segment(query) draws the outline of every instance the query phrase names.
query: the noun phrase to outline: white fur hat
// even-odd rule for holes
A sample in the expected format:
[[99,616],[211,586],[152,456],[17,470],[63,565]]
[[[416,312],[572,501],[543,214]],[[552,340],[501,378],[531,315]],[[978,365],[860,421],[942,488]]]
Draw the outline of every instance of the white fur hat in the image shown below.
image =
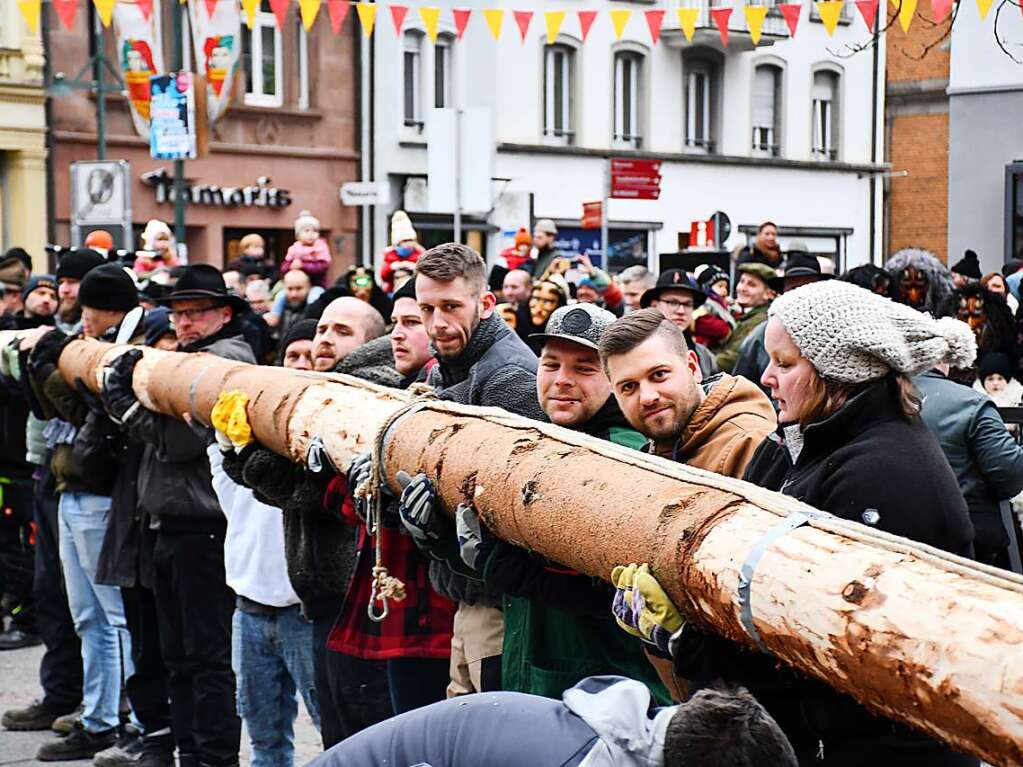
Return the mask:
[[407,214],[403,210],[398,210],[392,215],[390,232],[391,236],[391,245],[395,246],[404,241],[409,240],[418,241],[418,237]]
[[321,229],[320,221],[307,210],[302,210],[299,214],[294,223],[294,230],[297,237],[303,228],[310,226],[320,232]]
[[162,221],[157,219],[153,219],[148,221],[141,235],[144,250],[154,250],[153,245],[155,239],[158,234],[164,234],[173,240],[173,235],[168,225]]
[[977,350],[974,334],[967,324],[952,318],[933,319],[929,316],[849,283],[834,280],[809,284],[782,295],[770,306],[769,316],[778,318],[802,353],[814,366],[822,377],[844,383],[861,383],[881,378],[893,370],[908,375],[913,375],[944,362],[956,367],[966,367],[973,363]]

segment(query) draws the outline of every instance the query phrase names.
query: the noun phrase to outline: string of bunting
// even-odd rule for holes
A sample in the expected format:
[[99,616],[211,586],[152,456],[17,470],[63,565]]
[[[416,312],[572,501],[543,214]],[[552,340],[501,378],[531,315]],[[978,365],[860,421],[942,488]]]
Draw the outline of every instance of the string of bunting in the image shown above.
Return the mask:
[[[307,31],[312,29],[322,7],[326,5],[327,15],[333,33],[338,34],[353,5],[363,33],[367,38],[373,34],[379,8],[387,7],[396,34],[400,35],[410,6],[397,4],[387,5],[349,0],[293,0],[298,4],[300,17]],[[720,35],[722,44],[727,47],[730,21],[734,10],[741,9],[754,46],[758,44],[770,6],[766,4],[744,4],[734,7],[711,7],[708,12]],[[615,8],[606,12],[617,40],[622,38],[634,15],[642,15],[653,46],[658,43],[667,11],[662,9],[641,11]],[[833,36],[847,0],[814,0],[813,4],[828,35]],[[104,26],[110,26],[115,3],[130,2],[137,5],[147,21],[153,9],[153,0],[92,0]],[[695,6],[674,9],[678,23],[688,41],[692,41],[703,9]],[[251,30],[260,6],[260,0],[202,0],[208,15],[212,16],[218,2],[240,2],[243,19]],[[426,33],[432,41],[436,41],[443,9],[435,6],[418,6],[417,11]],[[17,0],[17,7],[31,32],[36,34],[40,24],[42,0]],[[784,18],[790,37],[795,38],[804,3],[780,2],[775,6]],[[556,40],[568,15],[566,10],[542,11],[548,45]],[[506,9],[488,8],[479,11],[493,39],[499,40],[505,25]],[[79,0],[49,0],[66,29],[73,29]],[[856,7],[869,33],[873,33],[880,0],[850,0]],[[898,11],[899,25],[907,33],[915,16],[918,0],[890,0]],[[576,13],[581,39],[584,44],[601,11],[580,9]],[[461,40],[473,15],[473,9],[449,9],[457,38]],[[510,14],[521,38],[525,42],[535,11],[531,10],[512,10]],[[930,0],[933,21],[939,24],[945,21],[951,12],[954,0]],[[279,28],[283,28],[292,0],[268,0]],[[986,18],[994,0],[976,0],[980,19]]]

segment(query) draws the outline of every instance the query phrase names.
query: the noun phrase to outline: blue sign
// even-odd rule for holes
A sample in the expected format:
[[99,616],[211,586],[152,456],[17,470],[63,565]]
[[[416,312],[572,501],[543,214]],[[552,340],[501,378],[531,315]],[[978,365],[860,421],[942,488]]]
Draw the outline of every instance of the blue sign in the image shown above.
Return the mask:
[[603,248],[601,246],[601,231],[597,229],[584,229],[572,227],[561,227],[555,241],[555,249],[568,258],[576,258],[584,254],[589,257],[594,266],[604,269],[612,274],[616,274],[633,265],[648,266],[648,232],[644,230],[609,229],[610,255],[608,266],[604,266]]
[[197,159],[195,88],[192,73],[182,72],[157,75],[150,77],[151,106],[150,127],[150,142],[151,156],[156,159],[174,160]]

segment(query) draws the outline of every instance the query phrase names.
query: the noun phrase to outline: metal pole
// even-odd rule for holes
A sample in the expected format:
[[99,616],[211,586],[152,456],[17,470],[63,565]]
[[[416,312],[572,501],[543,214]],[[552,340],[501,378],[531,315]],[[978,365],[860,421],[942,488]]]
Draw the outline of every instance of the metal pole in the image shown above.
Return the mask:
[[102,27],[98,12],[92,11],[93,28],[92,32],[93,40],[93,86],[97,100],[97,160],[106,160],[106,119],[105,90],[103,83],[104,78],[103,59],[104,54],[103,45]]
[[[363,36],[359,36],[359,57],[360,151],[360,178],[363,182],[374,180],[370,147],[371,135],[371,81],[370,61],[371,57],[370,42]],[[376,213],[375,206],[362,206],[360,210],[361,224],[361,244],[360,263],[365,266],[372,266],[374,262],[371,227],[371,219]]]
[[455,162],[455,186],[454,229],[454,242],[462,243],[462,207],[461,192],[462,188],[461,181],[461,126],[463,110],[460,105],[455,108],[455,138],[454,142]]
[[609,255],[608,206],[610,191],[611,160],[607,157],[604,172],[602,195],[601,222],[601,245],[603,260],[601,266],[605,271],[609,269]]
[[[183,160],[175,160],[174,165],[174,227],[175,239],[179,246],[185,243],[186,237],[185,214],[186,197],[184,180],[185,176]],[[176,72],[183,68],[183,32],[181,15],[183,6],[171,2],[172,28],[172,70]]]

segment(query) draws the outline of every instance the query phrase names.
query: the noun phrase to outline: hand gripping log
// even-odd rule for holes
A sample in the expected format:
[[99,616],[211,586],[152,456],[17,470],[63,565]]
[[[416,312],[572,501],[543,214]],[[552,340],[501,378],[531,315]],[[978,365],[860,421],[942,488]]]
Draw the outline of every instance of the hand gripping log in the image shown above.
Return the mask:
[[[135,372],[134,389],[145,407],[173,416],[189,411],[206,423],[219,391],[239,388],[250,397],[249,416],[256,437],[265,445],[300,462],[312,437],[320,436],[335,465],[346,468],[354,454],[370,449],[383,423],[394,421],[385,437],[383,470],[394,489],[397,469],[432,476],[447,510],[470,499],[497,535],[585,573],[607,579],[614,564],[645,560],[687,617],[750,647],[762,646],[787,663],[850,695],[871,708],[996,764],[1023,764],[1023,579],[864,526],[817,513],[795,500],[731,479],[648,456],[549,425],[532,422],[500,411],[433,401],[410,403],[408,395],[342,376],[245,365],[201,354],[176,354],[147,349]],[[66,347],[59,368],[68,381],[80,377],[97,390],[103,366],[124,349],[83,340]]]

